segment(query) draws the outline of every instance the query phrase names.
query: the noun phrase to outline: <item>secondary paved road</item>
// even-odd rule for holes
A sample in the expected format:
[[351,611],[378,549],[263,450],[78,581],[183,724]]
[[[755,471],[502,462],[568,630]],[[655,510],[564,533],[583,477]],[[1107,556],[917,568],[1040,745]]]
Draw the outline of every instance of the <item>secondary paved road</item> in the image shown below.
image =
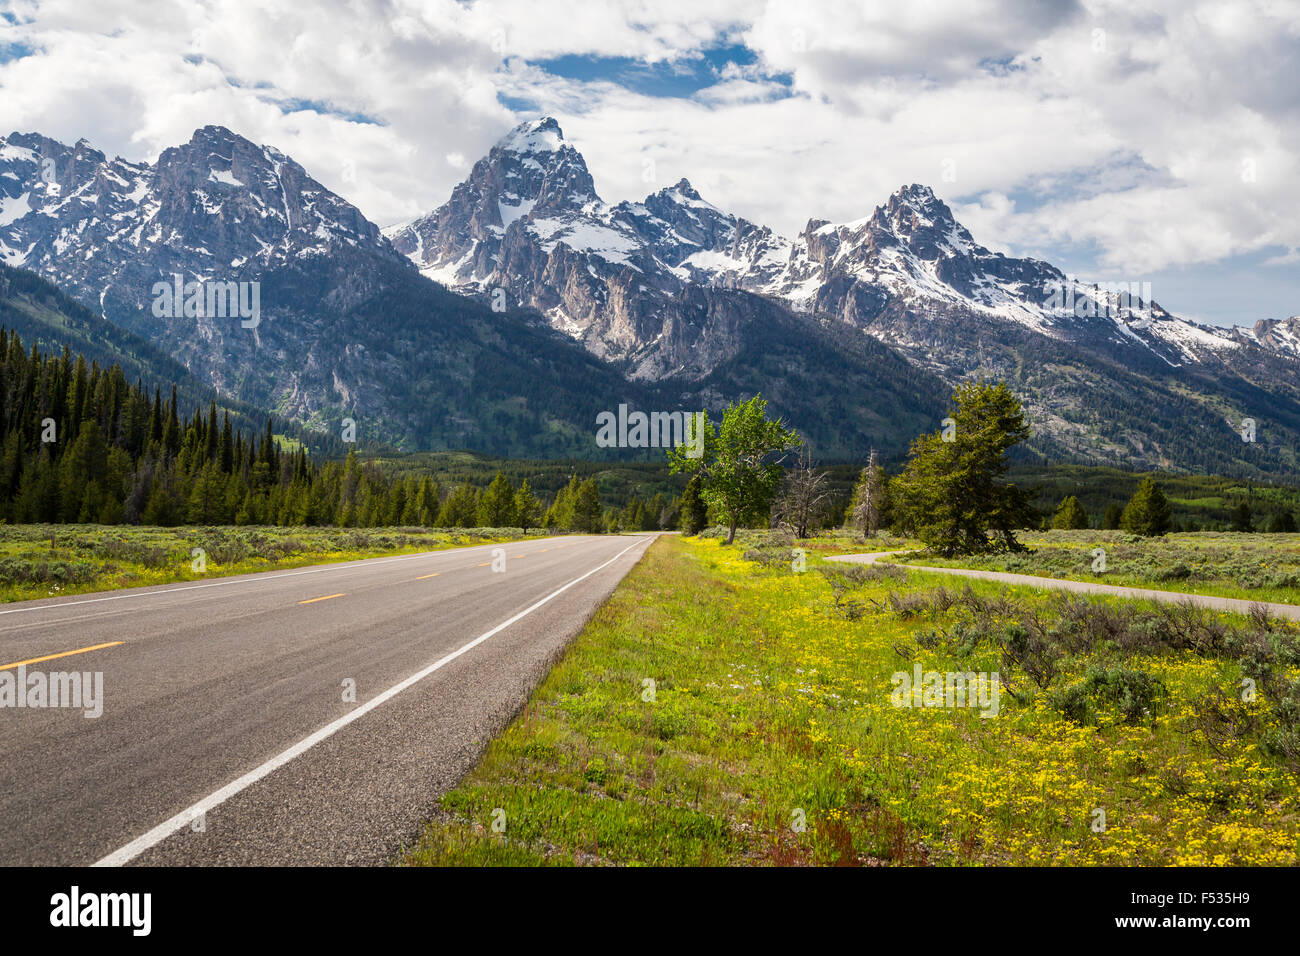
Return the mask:
[[[416,839],[437,798],[467,771],[492,735],[515,713],[553,661],[654,539],[653,535],[537,538],[505,545],[505,572],[493,571],[493,545],[0,606],[0,669],[15,673],[17,663],[106,644],[111,646],[27,664],[27,671],[101,671],[104,684],[102,717],[87,719],[79,709],[0,709],[0,864],[383,864]],[[355,682],[355,702],[345,700],[346,682]]]
[[[1300,606],[1276,603],[1270,603],[1190,593],[1101,584],[1040,576],[982,570],[898,564],[895,566],[917,570],[1021,585],[1083,593],[1106,594],[1128,598],[1153,600],[1165,603],[1184,603],[1216,610],[1242,614],[1248,614],[1253,607],[1261,606],[1274,616],[1300,620]],[[860,554],[829,556],[826,560],[854,563],[871,564],[900,551],[885,551]]]

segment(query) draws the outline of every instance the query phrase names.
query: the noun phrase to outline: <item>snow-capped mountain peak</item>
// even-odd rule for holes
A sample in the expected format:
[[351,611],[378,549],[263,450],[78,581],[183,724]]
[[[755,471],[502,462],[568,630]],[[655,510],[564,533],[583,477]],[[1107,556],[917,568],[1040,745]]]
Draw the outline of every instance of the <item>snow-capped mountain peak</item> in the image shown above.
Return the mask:
[[498,141],[496,148],[506,152],[511,152],[527,155],[559,151],[567,145],[557,120],[552,117],[545,117],[526,122],[517,126]]
[[15,134],[0,139],[0,256],[9,265],[22,266],[56,279],[74,295],[105,307],[106,296],[122,308],[143,306],[154,282],[176,274],[199,280],[244,281],[285,264],[327,255],[343,245],[397,261],[397,256],[379,232],[358,210],[311,178],[299,164],[272,147],[258,145],[219,125],[197,128],[187,143],[164,150],[154,164],[134,163],[118,158],[109,159],[83,138],[71,147],[37,134]]

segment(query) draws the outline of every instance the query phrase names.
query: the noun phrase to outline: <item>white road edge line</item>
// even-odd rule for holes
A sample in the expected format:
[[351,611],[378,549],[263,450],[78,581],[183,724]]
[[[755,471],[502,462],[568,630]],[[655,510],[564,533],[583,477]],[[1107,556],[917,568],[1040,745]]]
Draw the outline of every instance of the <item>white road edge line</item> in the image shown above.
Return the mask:
[[383,563],[458,554],[482,548],[497,547],[502,545],[485,544],[460,548],[456,547],[427,552],[383,558],[364,559],[302,570],[278,573],[260,572],[233,577],[229,580],[170,588],[164,590],[152,591],[131,589],[133,593],[128,593],[57,604],[15,608],[0,611],[0,615],[33,611],[49,610],[138,597],[147,597],[184,591],[240,584],[254,583],[286,577],[340,570],[354,569],[363,564],[375,565]]
[[97,862],[93,866],[121,866],[176,832],[191,824],[196,817],[213,809],[348,725],[536,610],[576,584],[607,567],[645,541],[636,541],[609,560],[567,583],[519,613],[378,695],[344,716],[323,727],[276,756],[165,821]]

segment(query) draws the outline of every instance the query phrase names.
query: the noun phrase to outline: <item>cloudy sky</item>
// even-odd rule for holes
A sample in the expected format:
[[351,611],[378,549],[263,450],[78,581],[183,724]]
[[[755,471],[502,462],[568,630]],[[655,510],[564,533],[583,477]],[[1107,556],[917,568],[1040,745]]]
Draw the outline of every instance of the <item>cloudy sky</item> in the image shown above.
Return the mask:
[[1044,258],[1087,281],[1151,281],[1155,300],[1183,316],[1226,325],[1300,313],[1300,6],[1295,0],[1121,0],[773,0],[627,0],[607,3],[524,0],[218,0],[204,3],[161,0],[0,0],[0,127],[72,141],[84,137],[109,154],[148,161],[204,124],[219,124],[284,150],[382,226],[434,209],[493,142],[520,120],[552,114],[587,161],[603,199],[639,198],[684,176],[718,206],[793,235],[811,218],[845,221],[863,217],[903,183],[929,183],[982,243],[1000,252]]

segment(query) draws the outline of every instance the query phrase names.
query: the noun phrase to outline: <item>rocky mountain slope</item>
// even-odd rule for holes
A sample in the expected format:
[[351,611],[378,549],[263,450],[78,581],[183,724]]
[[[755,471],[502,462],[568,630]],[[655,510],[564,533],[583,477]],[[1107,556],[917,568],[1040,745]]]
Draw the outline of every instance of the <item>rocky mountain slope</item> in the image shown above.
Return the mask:
[[[793,240],[716,208],[683,180],[638,202],[606,203],[598,196],[585,162],[551,117],[520,124],[479,161],[443,207],[386,234],[428,276],[470,296],[501,299],[536,310],[555,328],[641,382],[703,380],[738,357],[747,331],[771,302],[802,318],[811,337],[839,323],[889,347],[948,384],[979,374],[1006,379],[1022,394],[1035,427],[1037,448],[1047,456],[1148,467],[1278,473],[1296,469],[1300,420],[1300,320],[1262,321],[1252,329],[1208,328],[1166,312],[1141,282],[1107,286],[1081,282],[1042,260],[1010,258],[981,246],[930,188],[914,184],[902,188],[864,219],[838,225],[815,219]],[[1239,428],[1246,417],[1258,421],[1257,442],[1242,443]]]
[[[698,408],[707,397],[714,407],[758,390],[774,396],[773,409],[794,421],[827,456],[852,457],[873,444],[899,454],[915,431],[931,425],[941,408],[943,385],[878,345],[801,328],[799,355],[761,381],[746,373],[705,380],[755,342],[768,341],[790,353],[791,316],[781,307],[745,307],[749,294],[701,288],[681,280],[662,287],[662,314],[673,316],[641,371],[610,363],[539,320],[533,305],[496,310],[429,283],[355,208],[320,185],[286,155],[217,127],[206,127],[150,165],[108,159],[84,141],[70,147],[41,136],[14,134],[0,142],[0,253],[8,264],[36,271],[116,323],[148,339],[227,395],[332,431],[351,416],[362,434],[413,448],[469,448],[502,454],[599,457],[593,438],[596,413],[625,404],[646,409]],[[182,283],[257,284],[257,319],[158,305],[178,274]],[[547,176],[518,188],[538,216],[591,192],[581,160],[566,169],[561,156]],[[458,191],[468,233],[494,236],[499,219],[482,212],[487,185],[470,183]],[[822,399],[827,390],[841,390],[849,403],[845,414],[829,417]],[[564,230],[561,258],[580,240]],[[537,172],[521,161],[515,177],[529,178]],[[483,254],[469,240],[461,258]],[[454,242],[434,228],[429,241]]]
[[[385,234],[283,153],[210,125],[148,165],[109,159],[83,140],[71,147],[33,133],[0,138],[0,259],[51,279],[104,318],[153,343],[222,394],[328,430],[352,416],[365,434],[412,448],[471,448],[503,454],[594,456],[594,415],[624,402],[647,409],[714,408],[759,390],[829,458],[857,458],[874,444],[897,456],[919,430],[935,427],[949,386],[973,374],[1006,379],[1023,396],[1035,431],[1035,450],[1053,459],[1259,475],[1295,474],[1300,436],[1300,317],[1229,330],[1207,328],[1167,313],[1144,287],[1099,287],[1078,282],[1046,262],[1002,256],[980,245],[927,186],[905,186],[863,219],[838,225],[815,219],[793,240],[717,208],[683,180],[636,202],[605,203],[582,157],[551,118],[522,124],[499,142],[437,211]],[[257,286],[257,319],[160,304],[159,293],[179,274],[182,282]],[[1256,442],[1241,441],[1241,422],[1256,420]]]

